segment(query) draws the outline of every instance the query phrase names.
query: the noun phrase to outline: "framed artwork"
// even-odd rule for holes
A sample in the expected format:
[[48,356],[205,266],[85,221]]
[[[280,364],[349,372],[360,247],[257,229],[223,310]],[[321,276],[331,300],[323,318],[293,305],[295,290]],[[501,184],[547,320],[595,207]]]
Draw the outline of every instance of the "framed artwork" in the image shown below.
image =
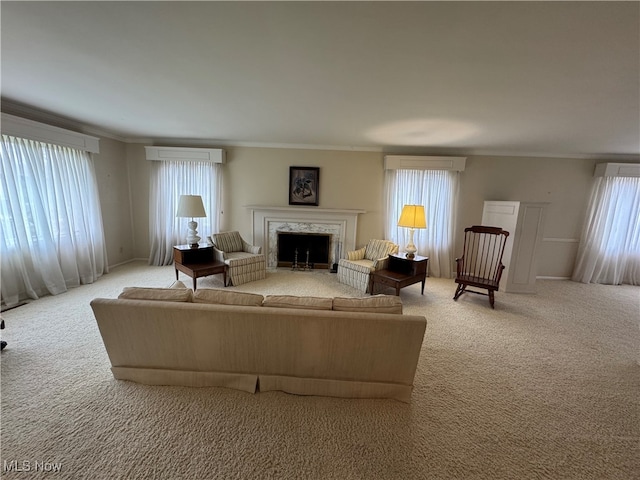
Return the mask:
[[307,167],[291,166],[289,174],[289,205],[301,205],[318,206],[319,178],[319,167]]

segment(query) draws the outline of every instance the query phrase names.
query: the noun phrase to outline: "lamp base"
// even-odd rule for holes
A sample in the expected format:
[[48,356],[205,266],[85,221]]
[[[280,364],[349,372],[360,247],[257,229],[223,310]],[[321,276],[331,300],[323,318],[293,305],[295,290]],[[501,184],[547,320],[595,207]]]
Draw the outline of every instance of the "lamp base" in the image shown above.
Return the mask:
[[197,222],[193,221],[188,222],[188,229],[187,244],[192,248],[199,248],[199,243],[201,239],[197,234]]
[[406,258],[411,259],[415,258],[415,253],[417,252],[417,248],[414,243],[414,229],[410,227],[409,232],[409,243],[406,245],[405,250],[406,254]]

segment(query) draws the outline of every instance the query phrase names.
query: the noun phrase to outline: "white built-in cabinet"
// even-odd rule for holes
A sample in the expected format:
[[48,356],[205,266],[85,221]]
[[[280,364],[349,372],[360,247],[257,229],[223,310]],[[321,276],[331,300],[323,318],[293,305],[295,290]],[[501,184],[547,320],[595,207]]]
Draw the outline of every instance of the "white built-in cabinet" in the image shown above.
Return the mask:
[[500,284],[500,291],[519,293],[536,293],[537,257],[542,242],[545,214],[548,203],[537,203],[513,201],[484,201],[482,225],[500,227],[510,233],[506,245],[503,260],[505,267]]

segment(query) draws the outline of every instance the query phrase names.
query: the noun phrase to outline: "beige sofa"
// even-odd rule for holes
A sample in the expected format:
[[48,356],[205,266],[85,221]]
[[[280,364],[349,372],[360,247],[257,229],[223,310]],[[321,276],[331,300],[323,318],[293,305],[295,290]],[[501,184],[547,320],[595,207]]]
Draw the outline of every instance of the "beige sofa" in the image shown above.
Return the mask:
[[360,299],[268,296],[212,289],[198,289],[195,293],[188,289],[133,289],[128,289],[117,299],[94,298],[91,304],[112,368],[114,378],[153,385],[214,386],[233,388],[249,392],[279,390],[294,394],[362,398],[389,398],[409,403],[426,324],[426,317],[383,312],[401,312],[401,300],[394,296],[377,296]]

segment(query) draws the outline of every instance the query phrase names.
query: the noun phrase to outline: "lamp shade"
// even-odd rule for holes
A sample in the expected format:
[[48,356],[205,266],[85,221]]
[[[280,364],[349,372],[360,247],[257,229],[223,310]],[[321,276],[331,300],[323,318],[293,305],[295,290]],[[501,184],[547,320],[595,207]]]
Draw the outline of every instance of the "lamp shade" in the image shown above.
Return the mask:
[[401,227],[416,228],[426,228],[426,220],[425,215],[424,206],[420,205],[405,205],[402,210],[400,218],[397,225]]
[[198,217],[206,217],[206,214],[201,196],[197,195],[180,195],[179,202],[176,217],[187,217],[191,218]]

